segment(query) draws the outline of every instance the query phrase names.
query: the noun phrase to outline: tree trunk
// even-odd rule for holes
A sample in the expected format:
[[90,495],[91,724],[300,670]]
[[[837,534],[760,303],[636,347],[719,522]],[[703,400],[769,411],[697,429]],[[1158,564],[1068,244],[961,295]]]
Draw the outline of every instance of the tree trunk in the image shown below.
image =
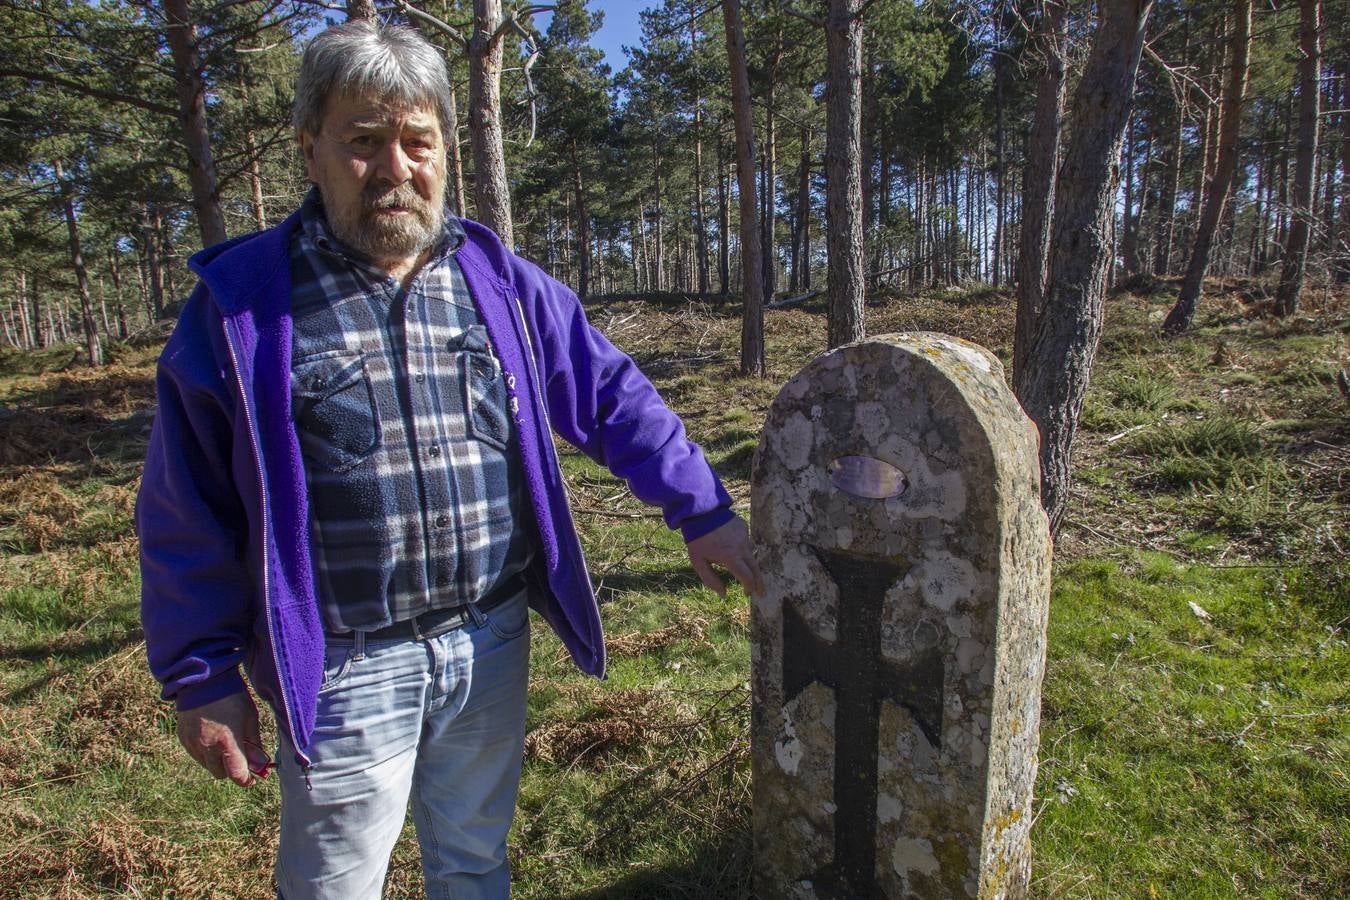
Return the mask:
[[188,176],[203,246],[209,246],[226,240],[227,234],[219,199],[216,169],[210,143],[206,109],[206,87],[196,50],[196,29],[190,18],[187,0],[164,0],[167,39],[173,59],[179,111],[179,125],[188,157]]
[[21,270],[16,273],[16,305],[22,333],[23,344],[26,349],[36,348],[36,332],[37,324],[35,316],[30,327],[29,309],[26,290],[26,273]]
[[348,21],[365,20],[374,20],[377,14],[374,0],[348,0],[346,7]]
[[1229,67],[1221,104],[1217,163],[1196,232],[1188,265],[1178,299],[1161,328],[1164,335],[1175,336],[1191,327],[1209,263],[1217,227],[1222,218],[1237,168],[1241,111],[1246,89],[1251,45],[1253,0],[1233,0],[1230,45],[1228,51]]
[[6,301],[5,307],[0,307],[0,323],[3,327],[3,335],[5,343],[16,349],[22,349],[21,347],[17,325],[13,318],[11,301]]
[[861,340],[865,334],[863,315],[864,297],[861,146],[861,85],[862,45],[861,0],[830,0],[826,27],[827,41],[827,227],[829,315],[827,345],[832,348]]
[[258,154],[254,132],[250,129],[245,133],[246,149],[249,160],[249,172],[254,218],[257,229],[261,231],[266,228],[266,220]]
[[[890,204],[892,162],[891,131],[883,128],[877,138],[876,164],[878,170],[876,196],[876,227],[873,233],[873,246],[872,263],[867,277],[869,285],[877,286],[879,278],[879,274],[883,269],[883,257],[888,243],[886,236],[891,217]],[[870,166],[864,169],[863,184],[867,185],[871,179]],[[952,214],[955,215],[957,207],[953,201]],[[866,199],[863,205],[866,209],[867,203]]]
[[792,285],[790,290],[797,291],[804,290],[803,284],[809,285],[809,271],[810,265],[808,239],[811,209],[810,200],[810,128],[804,123],[800,128],[799,145],[800,154],[798,175],[796,225],[794,237]]
[[100,366],[103,362],[102,350],[97,325],[95,321],[86,267],[83,260],[74,203],[70,185],[66,182],[61,160],[55,159],[52,164],[66,223],[71,261],[76,276],[85,344],[89,366]]
[[695,139],[694,152],[694,178],[693,195],[695,242],[697,265],[697,291],[700,296],[706,295],[710,288],[709,258],[707,232],[703,201],[702,138],[701,98],[695,97],[694,122]]
[[158,245],[150,220],[148,209],[143,202],[139,207],[139,235],[146,263],[151,316],[152,322],[157,321],[164,316],[164,290],[163,273],[158,251]]
[[591,270],[590,247],[590,235],[584,183],[579,151],[574,139],[571,145],[571,158],[577,222],[575,252],[579,272],[577,294],[583,301],[589,296]]
[[661,138],[659,130],[654,138],[653,155],[653,166],[655,185],[655,209],[654,213],[653,270],[652,277],[655,291],[660,292],[666,290],[664,259],[665,255],[664,238],[662,172]]
[[1066,34],[1066,11],[1064,2],[1047,0],[1035,39],[1045,59],[1046,66],[1039,79],[1024,172],[1024,203],[1017,268],[1017,302],[1013,367],[1015,375],[1025,369],[1032,336],[1035,332],[1044,297],[1055,195],[1055,179],[1059,159],[1065,89],[1064,45]]
[[[1321,142],[1323,161],[1320,165],[1323,173],[1324,189],[1320,212],[1322,223],[1322,233],[1323,241],[1319,243],[1329,256],[1334,256],[1336,249],[1336,177],[1337,160],[1336,133],[1332,128],[1332,119],[1328,118]],[[1335,86],[1335,79],[1330,75],[1328,66],[1326,93],[1322,102],[1327,110],[1338,110],[1337,102],[1339,98]]]
[[740,367],[742,374],[763,377],[765,370],[763,324],[763,306],[764,302],[759,224],[756,220],[755,154],[751,97],[739,0],[722,0],[731,83],[736,139],[736,154],[739,195],[743,314]]
[[[1126,126],[1124,141],[1124,192],[1121,227],[1123,268],[1126,276],[1134,273],[1131,267],[1131,237],[1134,227],[1133,216],[1136,143],[1134,123],[1132,119]],[[1111,279],[1114,284],[1115,277]]]
[[1320,0],[1300,0],[1300,57],[1298,69],[1300,104],[1293,195],[1293,212],[1274,309],[1276,315],[1287,316],[1297,312],[1305,273],[1316,183],[1314,168],[1319,134],[1320,75]]
[[1335,276],[1338,284],[1350,283],[1350,62],[1342,60],[1340,67],[1342,85],[1340,122],[1342,131],[1341,140],[1341,169],[1339,237],[1335,270]]
[[1176,220],[1176,207],[1180,188],[1185,141],[1184,136],[1186,104],[1179,88],[1176,95],[1176,130],[1169,160],[1169,172],[1159,210],[1157,240],[1153,270],[1155,275],[1162,276],[1171,271],[1171,260]]
[[109,249],[108,254],[109,273],[114,285],[115,297],[115,308],[118,325],[118,334],[120,339],[125,340],[129,335],[129,326],[123,300],[123,291],[117,254],[117,250]]
[[648,250],[646,229],[642,220],[641,210],[639,207],[639,214],[633,225],[633,229],[636,236],[634,250],[634,289],[635,293],[644,291],[648,289]]
[[1123,132],[1132,108],[1136,75],[1152,0],[1100,0],[1098,25],[1075,97],[1067,145],[1055,193],[1055,214],[1044,303],[1024,369],[1016,374],[1016,393],[1041,434],[1042,499],[1054,533],[1062,522],[1070,490],[1070,460],[1074,436],[1101,331],[1105,284],[1111,257],[1115,197],[1119,186],[1119,162]]
[[443,137],[449,150],[451,201],[453,213],[461,219],[467,216],[462,154],[458,134],[458,116],[455,86],[451,83],[448,95],[448,112],[449,120],[446,124],[446,133]]
[[470,137],[475,168],[475,210],[478,220],[496,232],[508,249],[514,246],[511,203],[506,173],[500,103],[500,82],[503,53],[501,35],[496,32],[502,23],[502,0],[473,0],[473,33],[468,43],[469,72]]
[[997,289],[1001,285],[1003,268],[1005,208],[1005,142],[1004,87],[1004,57],[1001,30],[995,37],[993,67],[993,85],[995,108],[995,165],[996,187],[996,212],[994,236],[992,286]]
[[718,259],[719,296],[726,297],[729,289],[730,269],[730,192],[728,167],[724,155],[724,146],[719,133],[717,144],[718,148],[718,172],[717,177],[718,199],[718,226],[719,236]]
[[764,295],[766,300],[772,299],[777,289],[776,222],[776,187],[777,175],[776,170],[777,152],[774,77],[772,73],[766,93],[764,157],[763,174],[764,188],[762,196],[763,214],[761,221]]
[[159,253],[164,281],[164,290],[170,298],[178,298],[178,294],[175,285],[175,271],[174,262],[176,255],[167,230],[160,215],[157,210],[154,220],[155,233],[159,246]]

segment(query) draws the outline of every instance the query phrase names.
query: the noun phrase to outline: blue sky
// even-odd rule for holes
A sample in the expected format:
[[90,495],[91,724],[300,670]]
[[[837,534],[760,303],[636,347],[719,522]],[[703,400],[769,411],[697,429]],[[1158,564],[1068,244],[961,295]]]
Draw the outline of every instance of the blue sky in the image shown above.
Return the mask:
[[[656,4],[639,0],[588,0],[587,6],[591,9],[604,11],[604,21],[600,30],[595,36],[593,42],[596,47],[604,52],[606,60],[615,74],[627,66],[627,59],[622,49],[623,45],[638,46],[640,38],[639,12]],[[548,14],[539,16],[536,24],[541,31],[547,28]]]

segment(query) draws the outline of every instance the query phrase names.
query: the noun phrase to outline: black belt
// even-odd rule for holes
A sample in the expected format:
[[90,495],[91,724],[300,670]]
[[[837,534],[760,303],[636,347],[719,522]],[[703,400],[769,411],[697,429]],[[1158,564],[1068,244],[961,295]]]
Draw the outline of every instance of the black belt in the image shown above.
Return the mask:
[[[381,628],[364,632],[366,640],[428,639],[436,637],[463,626],[475,618],[470,606],[476,607],[479,613],[487,612],[522,592],[528,586],[524,573],[520,572],[501,582],[475,604],[463,604],[455,607],[431,610],[409,619],[393,623]],[[353,639],[354,631],[330,632],[331,636],[341,639]]]

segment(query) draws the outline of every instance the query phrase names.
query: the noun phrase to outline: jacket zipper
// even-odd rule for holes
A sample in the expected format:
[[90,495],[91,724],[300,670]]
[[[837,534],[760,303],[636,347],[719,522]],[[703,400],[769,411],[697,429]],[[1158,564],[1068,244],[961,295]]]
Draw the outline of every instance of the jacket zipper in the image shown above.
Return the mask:
[[222,329],[230,356],[255,462],[261,508],[261,558],[263,582],[263,603],[274,670],[277,675],[277,686],[290,735],[292,745],[304,771],[307,784],[309,779],[308,772],[311,767],[310,759],[298,748],[297,731],[277,653],[277,639],[271,607],[270,579],[266,538],[267,523],[269,519],[268,502],[257,429],[245,390],[235,345],[227,322],[222,319]]
[[[535,388],[532,393],[538,402],[539,409],[545,425],[546,432],[542,441],[559,482],[565,485],[565,481],[557,455],[545,397],[543,395],[543,384],[536,364],[531,332],[519,297],[513,294],[514,305],[524,338],[528,365]],[[599,677],[605,677],[606,663],[602,636],[600,670]],[[597,602],[592,593],[592,603]],[[583,573],[586,567],[583,560]]]
[[542,394],[542,382],[536,365],[531,333],[519,297],[514,297],[513,305],[519,318],[521,329],[525,342],[527,361],[532,376],[531,380],[534,386],[533,394],[538,401],[540,410],[550,439],[544,442],[549,446],[551,459],[561,475],[560,466],[552,454],[551,425],[545,400]]

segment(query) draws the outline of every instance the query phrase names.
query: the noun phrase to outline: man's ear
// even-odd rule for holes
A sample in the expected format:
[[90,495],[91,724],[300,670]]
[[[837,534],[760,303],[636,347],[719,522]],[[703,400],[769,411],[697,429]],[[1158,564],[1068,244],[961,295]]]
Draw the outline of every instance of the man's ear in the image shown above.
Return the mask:
[[317,167],[315,159],[315,136],[306,130],[302,129],[297,132],[297,138],[306,164],[307,178],[311,183],[317,183]]

